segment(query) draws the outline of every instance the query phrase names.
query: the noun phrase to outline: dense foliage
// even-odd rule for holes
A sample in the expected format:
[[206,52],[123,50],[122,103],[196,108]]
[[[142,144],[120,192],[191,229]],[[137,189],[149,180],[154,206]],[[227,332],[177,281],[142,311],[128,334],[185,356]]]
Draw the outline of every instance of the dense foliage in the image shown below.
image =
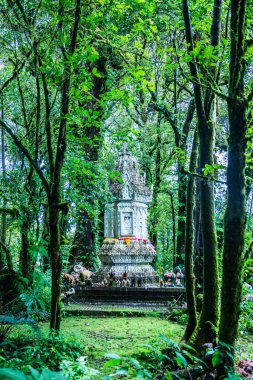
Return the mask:
[[[201,352],[204,343],[216,343],[220,338],[224,360],[229,366],[218,367],[218,375],[224,378],[233,366],[233,351],[224,349],[235,345],[238,329],[252,333],[252,225],[252,158],[252,114],[253,92],[252,69],[253,38],[252,31],[253,9],[252,0],[216,0],[207,4],[202,0],[170,3],[160,0],[93,0],[86,2],[79,0],[1,0],[0,5],[0,125],[1,129],[0,230],[0,313],[9,317],[39,321],[50,319],[50,328],[59,332],[62,313],[61,295],[63,270],[69,271],[75,262],[81,262],[89,269],[96,270],[100,264],[96,254],[103,238],[103,213],[105,203],[112,199],[107,187],[110,181],[122,181],[114,170],[115,161],[123,142],[136,155],[146,176],[148,185],[153,186],[153,198],[149,218],[149,235],[157,250],[156,269],[160,275],[178,265],[185,268],[188,315],[184,339]],[[9,328],[1,327],[1,336],[8,334]],[[242,286],[243,282],[249,283],[248,290]]]

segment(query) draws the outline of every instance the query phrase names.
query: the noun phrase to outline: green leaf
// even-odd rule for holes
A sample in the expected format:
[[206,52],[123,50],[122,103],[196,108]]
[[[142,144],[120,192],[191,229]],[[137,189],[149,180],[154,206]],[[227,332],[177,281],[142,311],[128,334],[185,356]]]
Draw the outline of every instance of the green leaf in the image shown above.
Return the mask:
[[96,67],[95,66],[92,70],[92,74],[97,77],[102,77],[102,76],[99,71],[98,71]]
[[14,380],[27,380],[27,376],[20,371],[7,368],[5,369],[0,369],[0,376],[1,380],[13,379]]
[[197,353],[197,352],[193,347],[189,345],[184,343],[182,346],[182,347],[187,349],[188,350],[195,352],[193,353]]
[[130,358],[127,358],[130,363],[134,365],[135,368],[140,369],[141,369],[141,366],[139,362],[137,362],[139,361],[133,358],[129,357]]
[[175,352],[176,360],[176,361],[178,365],[178,366],[182,368],[182,367],[185,368],[187,367],[187,362],[183,355],[179,352]]
[[224,46],[227,46],[228,44],[228,40],[224,38],[221,38],[221,41]]
[[183,354],[191,360],[194,361],[194,356],[192,354],[185,350],[182,350]]
[[212,364],[215,369],[218,365],[219,365],[223,363],[224,357],[223,353],[219,351],[215,351],[212,357]]
[[111,367],[119,365],[121,363],[121,359],[113,359],[109,361],[107,361],[104,365],[104,367]]
[[29,365],[29,369],[31,373],[31,375],[35,378],[33,379],[38,379],[40,375],[39,371],[38,371],[32,367],[30,366]]

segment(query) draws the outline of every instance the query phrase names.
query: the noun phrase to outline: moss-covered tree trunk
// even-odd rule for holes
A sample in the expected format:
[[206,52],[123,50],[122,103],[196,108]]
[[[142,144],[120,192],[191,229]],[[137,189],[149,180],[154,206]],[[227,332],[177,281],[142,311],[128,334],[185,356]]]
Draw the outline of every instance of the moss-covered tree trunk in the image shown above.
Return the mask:
[[[195,201],[194,224],[195,231],[194,244],[194,271],[196,279],[196,285],[198,289],[198,291],[202,291],[203,289],[203,249],[201,229],[200,205],[200,179],[196,177],[196,191]],[[199,167],[198,165],[197,171],[200,175]]]
[[77,222],[75,234],[71,248],[70,255],[69,259],[71,264],[80,261],[82,262],[84,266],[90,269],[95,269],[93,268],[94,254],[95,249],[94,247],[95,243],[95,239],[94,226],[93,219],[91,218],[86,210],[80,209],[78,212]]
[[[5,132],[3,126],[1,128],[1,155],[2,173],[2,177],[4,181],[6,173],[5,152]],[[7,221],[7,217],[5,212],[2,212],[1,217],[1,241],[3,245],[6,245],[6,235]],[[3,267],[4,268],[6,260],[5,259],[5,253],[4,249],[0,246],[0,271]],[[2,105],[2,120],[3,118],[3,103]],[[3,207],[7,207],[4,201],[3,206]]]
[[[197,329],[196,334],[193,340],[196,345],[201,346],[203,343],[213,341],[217,334],[218,316],[218,300],[219,296],[218,281],[217,241],[215,224],[214,201],[214,190],[212,181],[204,180],[200,184],[201,226],[204,257],[203,258],[203,303],[200,317]],[[211,122],[203,123],[199,128],[200,150],[200,165],[203,170],[206,164],[213,165],[213,131]]]
[[241,291],[242,284],[241,275],[243,260],[244,234],[246,218],[245,201],[245,174],[246,126],[246,117],[247,105],[244,94],[244,79],[245,69],[244,64],[245,24],[246,4],[246,0],[231,0],[231,14],[230,35],[231,41],[229,79],[229,98],[228,102],[229,128],[228,162],[227,171],[227,205],[224,220],[224,237],[223,268],[221,302],[221,315],[219,331],[219,339],[227,344],[234,345],[237,336],[240,311]]
[[[185,277],[186,295],[188,315],[188,320],[184,335],[184,339],[188,341],[195,329],[197,324],[195,289],[194,262],[193,263],[194,253],[194,218],[195,196],[195,180],[194,176],[189,176],[188,180],[187,189],[187,200],[186,204],[187,208],[186,219],[186,228],[185,251]],[[198,132],[196,127],[194,135],[189,168],[190,173],[194,173],[196,169],[197,164],[198,150]]]
[[[93,76],[93,87],[90,92],[92,96],[92,100],[87,104],[80,101],[80,106],[87,108],[96,115],[94,118],[93,123],[86,121],[84,133],[86,138],[84,145],[84,159],[91,164],[97,165],[100,149],[103,139],[103,127],[102,118],[105,111],[106,103],[102,100],[102,96],[106,91],[106,81],[108,76],[107,71],[107,57],[101,48],[101,56],[95,63],[89,64],[87,70],[91,73],[95,69],[99,72],[100,76]],[[83,264],[91,269],[95,269],[94,265],[96,252],[95,251],[95,241],[96,237],[95,228],[96,224],[91,212],[83,208],[77,209],[77,221],[75,234],[70,252],[69,260],[72,265],[76,261],[81,261]],[[82,188],[89,203],[88,207],[94,209],[95,205],[93,201],[95,189],[91,186],[85,188],[83,185],[83,178],[80,178],[80,183],[79,187]],[[99,113],[100,118],[97,117]]]
[[50,329],[60,330],[61,314],[61,306],[60,302],[61,292],[61,282],[62,260],[60,250],[60,243],[59,220],[59,209],[58,205],[60,200],[58,194],[54,194],[49,201],[49,226],[50,236],[48,249],[50,254],[51,261],[52,279],[52,287],[50,315]]
[[[214,194],[213,183],[207,179],[200,182],[200,188],[201,224],[202,229],[203,251],[204,255],[203,260],[203,304],[199,322],[190,341],[196,346],[201,347],[203,343],[212,341],[216,338],[218,321],[218,277],[217,246],[214,207]],[[201,84],[201,78],[199,75],[199,69],[195,57],[188,63],[193,81],[195,101],[198,123],[198,127],[200,147],[199,158],[201,172],[205,167],[205,165],[213,165],[214,129],[211,119],[211,112],[213,101],[213,95],[211,91],[203,91]],[[212,21],[210,39],[211,46],[217,46],[219,42],[221,9],[222,0],[214,0]],[[188,54],[191,54],[194,49],[193,39],[189,9],[187,0],[182,0]],[[212,68],[212,77],[216,78],[217,72]]]
[[155,163],[154,184],[152,204],[151,219],[151,223],[152,227],[150,232],[150,236],[151,240],[155,247],[157,247],[158,239],[158,224],[159,218],[158,213],[159,215],[158,204],[158,200],[161,184],[162,177],[161,174],[161,150],[162,146],[161,135],[161,114],[159,113],[157,117],[156,130],[157,135],[156,138],[156,146]]
[[178,163],[178,218],[178,225],[177,248],[177,259],[174,265],[179,265],[184,263],[184,259],[186,240],[186,229],[187,197],[187,179],[185,173],[185,169],[187,145],[188,137],[192,120],[194,115],[195,109],[195,102],[193,97],[189,104],[186,117],[182,129],[179,142],[178,142],[180,150],[184,153],[185,157],[182,161],[182,158],[179,158]]
[[29,244],[29,236],[28,238],[29,230],[29,224],[27,219],[24,219],[21,223],[21,243],[20,262],[20,269],[22,274],[25,278],[29,278],[30,272],[30,263]]
[[176,251],[177,253],[174,262],[175,266],[184,264],[185,243],[186,244],[185,238],[186,228],[186,205],[187,199],[186,201],[187,193],[187,180],[186,176],[184,172],[185,167],[179,163],[178,168],[178,207],[177,214],[178,212],[177,235],[177,247]]
[[[81,8],[81,0],[76,0],[75,7],[75,12],[72,30],[71,31],[71,41],[67,52],[63,46],[62,48],[62,52],[65,64],[63,76],[61,99],[61,106],[60,121],[55,159],[55,163],[50,160],[50,175],[51,181],[49,189],[47,193],[48,197],[49,223],[49,232],[50,236],[48,248],[51,260],[52,278],[52,287],[50,317],[50,329],[60,330],[61,314],[61,305],[60,301],[61,295],[61,282],[62,260],[60,249],[60,213],[63,207],[65,208],[61,201],[61,174],[63,166],[67,141],[66,142],[67,119],[69,110],[70,98],[70,81],[71,75],[70,66],[66,56],[72,56],[74,53],[76,48],[77,36],[80,20]],[[60,6],[59,15],[62,16],[63,12],[62,4]],[[62,24],[60,21],[59,26],[59,30],[61,33]],[[50,143],[48,144],[52,147]]]

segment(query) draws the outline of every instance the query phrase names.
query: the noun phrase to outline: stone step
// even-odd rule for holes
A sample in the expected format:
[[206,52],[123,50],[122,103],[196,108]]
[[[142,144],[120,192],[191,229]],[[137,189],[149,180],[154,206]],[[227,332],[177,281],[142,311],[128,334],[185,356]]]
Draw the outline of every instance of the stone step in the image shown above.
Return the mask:
[[82,285],[77,285],[75,289],[75,293],[72,298],[80,302],[93,301],[132,301],[139,302],[143,303],[151,301],[160,302],[164,302],[173,300],[184,301],[185,299],[185,288],[181,287],[177,287],[161,288],[157,287],[149,288],[143,288],[105,287],[89,287]]

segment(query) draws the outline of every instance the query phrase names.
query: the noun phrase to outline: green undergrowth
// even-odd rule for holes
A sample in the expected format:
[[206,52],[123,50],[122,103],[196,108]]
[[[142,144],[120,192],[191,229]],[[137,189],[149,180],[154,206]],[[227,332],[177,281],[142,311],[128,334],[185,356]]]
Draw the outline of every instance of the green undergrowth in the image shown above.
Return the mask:
[[[91,366],[98,367],[104,362],[104,354],[111,352],[126,356],[131,355],[147,344],[153,344],[159,340],[160,335],[164,335],[175,342],[179,342],[184,332],[184,326],[181,320],[184,316],[184,313],[172,312],[174,321],[168,321],[167,318],[158,318],[153,316],[137,317],[104,317],[100,318],[88,317],[68,317],[63,319],[61,332],[67,337],[75,339],[84,345],[85,349],[85,353],[88,357],[88,361]],[[244,359],[253,357],[253,335],[245,335],[240,337],[237,343],[236,356]]]
[[[183,368],[187,365],[185,360],[196,354],[187,348],[178,348],[177,343],[183,335],[184,326],[166,319],[149,316],[141,317],[110,317],[104,318],[80,316],[82,317],[67,317],[62,320],[61,332],[60,336],[49,336],[49,323],[40,323],[40,334],[28,326],[16,326],[8,338],[10,344],[6,342],[0,351],[0,367],[8,367],[14,370],[20,370],[27,374],[23,379],[51,379],[50,374],[40,375],[41,371],[61,371],[65,379],[72,380],[80,379],[85,380],[108,380],[110,373],[118,373],[117,378],[135,379],[140,378],[151,379],[160,378],[154,375],[163,363],[167,371]],[[236,354],[238,358],[253,358],[253,341],[252,336],[248,335],[238,341]],[[184,313],[174,312],[169,316],[181,323]],[[33,370],[29,366],[40,372],[36,376],[30,377],[29,371]],[[15,375],[10,379],[16,379]],[[123,376],[124,370],[127,375]],[[139,377],[142,373],[143,377]]]

